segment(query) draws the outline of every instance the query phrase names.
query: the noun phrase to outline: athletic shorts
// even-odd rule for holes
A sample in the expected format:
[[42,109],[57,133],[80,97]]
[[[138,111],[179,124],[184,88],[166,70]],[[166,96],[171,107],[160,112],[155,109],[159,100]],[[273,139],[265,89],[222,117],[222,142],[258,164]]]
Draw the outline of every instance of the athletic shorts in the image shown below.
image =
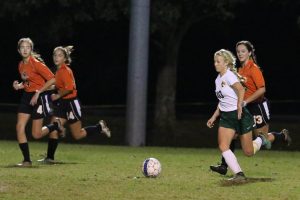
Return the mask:
[[270,119],[269,103],[267,99],[266,98],[260,103],[250,103],[246,106],[249,111],[252,115],[256,124],[256,128],[260,128],[264,126],[269,123]]
[[66,119],[70,124],[74,123],[81,120],[82,115],[81,110],[81,105],[78,99],[79,98],[72,98],[70,99],[60,99],[55,102],[54,103],[54,116],[57,117]]
[[219,123],[219,127],[223,127],[232,129],[236,131],[239,135],[242,135],[251,131],[255,128],[255,124],[253,120],[253,116],[250,113],[246,108],[243,108],[243,112],[242,117],[239,121],[238,119],[237,110],[228,112],[222,112],[221,110],[221,114]]
[[23,113],[30,114],[32,119],[39,119],[47,117],[51,115],[52,113],[51,102],[50,93],[48,92],[44,92],[40,94],[36,105],[32,106],[31,104],[30,106],[30,102],[35,93],[36,92],[26,92],[24,91],[22,96],[21,99],[20,103],[18,107],[18,113]]

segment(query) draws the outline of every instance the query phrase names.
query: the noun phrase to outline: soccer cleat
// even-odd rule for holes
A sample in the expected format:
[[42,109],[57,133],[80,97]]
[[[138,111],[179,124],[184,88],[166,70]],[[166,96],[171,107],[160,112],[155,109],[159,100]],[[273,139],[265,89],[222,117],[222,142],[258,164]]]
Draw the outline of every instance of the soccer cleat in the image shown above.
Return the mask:
[[54,164],[58,164],[59,162],[54,160],[50,158],[43,158],[39,160],[37,160],[37,161],[43,164],[47,164],[51,165]]
[[60,119],[59,118],[55,118],[55,121],[52,123],[55,124],[56,122],[58,129],[58,133],[60,138],[65,138],[66,136],[66,130],[62,124]]
[[246,181],[247,178],[246,177],[244,173],[243,172],[239,172],[236,174],[231,178],[227,179],[229,181],[237,182],[241,182]]
[[32,166],[32,162],[30,161],[22,161],[22,162],[15,165],[17,167],[21,167],[22,169],[22,167],[26,168],[27,167],[31,167]]
[[268,140],[264,134],[260,132],[258,136],[259,137],[262,139],[262,144],[265,148],[269,150],[270,148],[271,150],[272,144],[269,140]]
[[226,175],[227,171],[227,167],[224,165],[211,165],[210,168],[211,170],[218,173],[222,175]]
[[111,132],[109,128],[107,126],[106,122],[104,120],[100,120],[99,123],[101,127],[101,133],[105,134],[109,139],[111,136]]
[[287,146],[290,146],[292,142],[292,139],[290,135],[288,130],[286,129],[284,129],[280,132],[285,135],[285,141],[287,144]]

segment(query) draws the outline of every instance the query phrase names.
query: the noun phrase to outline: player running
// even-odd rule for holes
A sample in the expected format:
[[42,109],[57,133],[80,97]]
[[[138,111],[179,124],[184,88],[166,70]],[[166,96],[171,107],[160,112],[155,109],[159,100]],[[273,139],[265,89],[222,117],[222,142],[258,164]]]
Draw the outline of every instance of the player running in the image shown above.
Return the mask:
[[[265,83],[264,78],[262,72],[257,63],[254,46],[248,41],[239,41],[236,45],[236,52],[241,66],[238,70],[238,72],[242,78],[242,83],[246,89],[243,104],[250,112],[253,116],[257,127],[253,130],[255,136],[261,133],[265,134],[265,135],[271,143],[276,142],[284,142],[289,146],[292,142],[291,138],[287,129],[284,129],[280,132],[269,132],[270,111],[269,107],[269,103],[264,95],[266,91]],[[210,169],[215,172],[225,175],[227,172],[227,164],[222,156],[222,161],[220,165],[213,166],[215,165],[210,166]],[[235,150],[235,145],[233,140],[229,148],[233,151]],[[272,145],[270,145],[265,148],[270,149]]]
[[[41,131],[43,123],[44,118],[50,115],[50,108],[49,104],[50,100],[49,95],[46,91],[49,87],[55,83],[54,75],[44,63],[39,55],[33,51],[34,44],[30,38],[21,38],[18,42],[18,51],[22,58],[22,61],[20,61],[18,68],[22,80],[23,81],[19,83],[16,79],[13,83],[13,88],[16,90],[23,90],[23,94],[18,108],[17,115],[17,122],[16,127],[17,135],[17,139],[24,158],[22,162],[15,166],[22,167],[28,167],[32,165],[28,143],[25,131],[25,128],[30,118],[32,118],[32,135],[36,140],[48,134]],[[53,129],[60,130],[59,124],[55,121],[53,124]]]
[[[57,91],[57,93],[51,95],[51,98],[55,105],[54,108],[54,117],[58,118],[62,125],[62,126],[68,121],[72,135],[74,139],[79,140],[90,135],[97,134],[103,134],[107,136],[107,137],[111,137],[111,131],[107,126],[105,121],[101,120],[95,125],[82,128],[82,118],[81,107],[80,102],[77,96],[77,92],[74,75],[70,67],[71,61],[71,53],[73,50],[73,46],[69,46],[65,47],[59,46],[54,49],[53,54],[53,61],[57,68],[55,76],[56,81],[55,84]],[[39,160],[48,164],[55,163],[54,156],[56,148],[54,149],[48,148],[47,156],[45,159]],[[54,122],[43,127],[43,131],[45,134],[49,133],[57,135],[57,131]]]
[[221,49],[214,54],[214,63],[216,70],[219,74],[215,81],[216,89],[216,95],[219,100],[219,103],[216,110],[210,119],[208,120],[207,125],[211,129],[219,116],[218,140],[219,148],[226,162],[234,174],[234,178],[229,179],[235,181],[242,181],[246,179],[245,175],[242,170],[238,162],[236,157],[229,147],[231,142],[234,138],[236,133],[238,132],[243,152],[247,156],[252,156],[260,149],[262,145],[267,145],[269,141],[262,134],[252,141],[252,131],[255,125],[252,116],[246,108],[242,106],[245,90],[238,78],[238,76],[235,70],[235,58],[231,52],[227,50]]

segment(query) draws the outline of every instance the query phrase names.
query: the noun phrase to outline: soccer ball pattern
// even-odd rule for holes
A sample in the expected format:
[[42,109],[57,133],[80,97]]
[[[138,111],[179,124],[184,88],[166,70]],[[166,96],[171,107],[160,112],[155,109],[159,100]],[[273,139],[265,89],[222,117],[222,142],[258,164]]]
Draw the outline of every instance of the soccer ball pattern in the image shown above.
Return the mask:
[[159,161],[155,158],[148,158],[143,162],[142,169],[142,174],[143,172],[144,176],[154,178],[158,176],[161,172],[161,165]]

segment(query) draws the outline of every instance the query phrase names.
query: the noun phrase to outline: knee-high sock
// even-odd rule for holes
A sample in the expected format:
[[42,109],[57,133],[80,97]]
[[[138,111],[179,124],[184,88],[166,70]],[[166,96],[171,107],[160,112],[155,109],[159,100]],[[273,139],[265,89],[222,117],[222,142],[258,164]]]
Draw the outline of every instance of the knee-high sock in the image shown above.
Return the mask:
[[254,141],[253,139],[253,144],[254,154],[258,151],[260,150],[262,143],[262,139],[259,137],[257,137]]
[[22,152],[24,159],[23,161],[31,162],[30,158],[29,147],[27,142],[25,143],[20,143],[19,146]]
[[[235,150],[235,142],[236,144],[235,140],[232,140],[230,144],[230,149],[233,153]],[[228,167],[228,166],[223,156],[222,155],[221,161],[221,165]]]
[[234,174],[238,174],[237,173],[242,171],[240,166],[238,162],[236,157],[233,152],[229,149],[230,150],[227,150],[223,152],[222,151],[222,156],[223,156],[227,164]]
[[58,139],[49,138],[48,143],[47,158],[49,158],[54,160],[54,155],[56,151],[58,144]]
[[100,134],[102,129],[101,128],[100,124],[96,124],[96,125],[84,127],[85,131],[86,129],[87,135],[89,135]]

